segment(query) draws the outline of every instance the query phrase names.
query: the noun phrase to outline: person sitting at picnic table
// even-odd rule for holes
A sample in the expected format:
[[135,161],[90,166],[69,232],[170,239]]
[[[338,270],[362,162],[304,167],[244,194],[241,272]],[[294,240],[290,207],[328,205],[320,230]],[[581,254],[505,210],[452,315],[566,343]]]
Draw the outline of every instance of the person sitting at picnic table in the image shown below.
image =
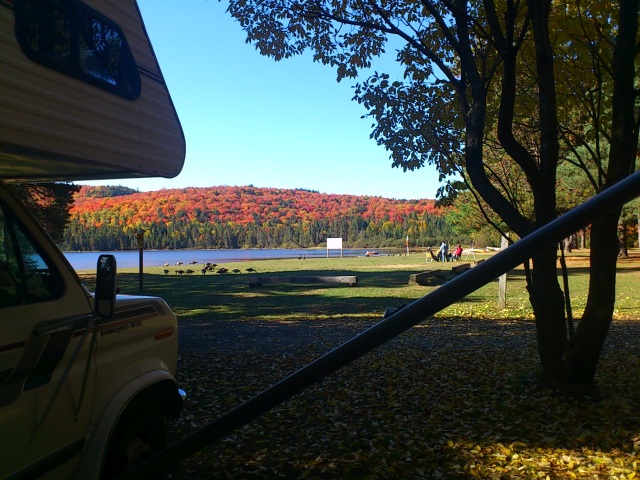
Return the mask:
[[439,251],[440,257],[442,262],[444,262],[448,261],[448,245],[443,241],[441,244]]
[[458,244],[453,254],[453,258],[456,260],[460,260],[463,250],[461,246],[461,245]]

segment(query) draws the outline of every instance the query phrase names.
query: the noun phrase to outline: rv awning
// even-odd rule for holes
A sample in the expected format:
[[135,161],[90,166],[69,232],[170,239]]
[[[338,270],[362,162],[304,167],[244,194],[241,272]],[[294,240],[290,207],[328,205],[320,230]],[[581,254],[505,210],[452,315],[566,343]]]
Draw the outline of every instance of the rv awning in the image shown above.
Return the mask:
[[[50,14],[53,26],[49,29],[44,21],[41,2],[30,0],[15,0],[13,9],[6,3],[0,4],[0,178],[10,181],[88,180],[145,177],[174,177],[180,173],[185,159],[185,139],[178,117],[145,29],[135,0],[96,0],[69,3],[68,8],[74,8],[73,21],[79,22],[67,34],[58,28],[71,23],[58,18],[71,10],[51,8]],[[75,41],[80,45],[72,48],[66,45]]]

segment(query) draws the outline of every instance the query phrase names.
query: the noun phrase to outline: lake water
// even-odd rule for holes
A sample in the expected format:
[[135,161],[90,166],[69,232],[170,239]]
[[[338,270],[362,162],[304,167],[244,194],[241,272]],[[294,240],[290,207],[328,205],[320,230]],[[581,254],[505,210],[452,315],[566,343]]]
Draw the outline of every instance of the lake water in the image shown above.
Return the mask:
[[[161,266],[167,264],[175,266],[178,261],[187,266],[193,261],[198,265],[202,265],[206,262],[220,264],[233,262],[285,258],[324,258],[328,255],[326,249],[239,249],[235,250],[156,250],[144,251],[143,258],[144,266]],[[97,264],[97,260],[100,254],[111,254],[115,255],[118,268],[133,268],[139,266],[139,251],[117,251],[115,252],[65,252],[64,254],[75,270],[94,270]],[[365,256],[367,249],[343,249],[342,257],[350,257]],[[340,250],[330,250],[330,257],[340,257]],[[394,252],[380,250],[380,254],[390,254]]]

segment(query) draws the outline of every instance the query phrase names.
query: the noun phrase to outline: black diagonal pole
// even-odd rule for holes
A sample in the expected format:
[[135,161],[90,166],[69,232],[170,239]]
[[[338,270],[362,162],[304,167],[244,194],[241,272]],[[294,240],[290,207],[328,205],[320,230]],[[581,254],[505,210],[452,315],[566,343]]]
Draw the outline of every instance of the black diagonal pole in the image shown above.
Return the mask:
[[543,250],[553,247],[556,243],[640,195],[640,172],[637,172],[517,242],[498,254],[409,305],[299,370],[195,432],[124,474],[121,479],[132,479],[146,477],[183,459],[253,420],[317,382],[440,311],[522,263]]

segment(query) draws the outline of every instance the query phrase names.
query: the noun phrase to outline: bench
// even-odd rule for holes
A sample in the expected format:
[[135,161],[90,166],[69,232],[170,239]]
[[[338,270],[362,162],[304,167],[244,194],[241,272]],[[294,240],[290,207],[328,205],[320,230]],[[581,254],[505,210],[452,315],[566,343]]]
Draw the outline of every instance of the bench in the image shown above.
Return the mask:
[[410,275],[409,278],[409,284],[413,284],[415,283],[419,285],[425,286],[429,285],[430,281],[436,278],[443,278],[448,279],[453,278],[452,274],[459,274],[475,266],[483,261],[483,260],[471,263],[465,263],[453,266],[450,271],[437,269]]
[[471,266],[469,263],[465,263],[463,264],[457,265],[453,267],[452,267],[451,271],[455,273],[462,272],[467,270],[471,268]]
[[428,281],[433,277],[436,277],[437,275],[443,273],[439,270],[433,270],[415,274],[411,274],[409,278],[409,284],[416,283],[419,285],[427,285]]
[[358,280],[358,276],[277,276],[273,277],[259,276],[254,276],[249,279],[249,287],[261,286],[267,284],[280,284],[284,283],[299,284],[342,284],[352,286],[357,285]]

